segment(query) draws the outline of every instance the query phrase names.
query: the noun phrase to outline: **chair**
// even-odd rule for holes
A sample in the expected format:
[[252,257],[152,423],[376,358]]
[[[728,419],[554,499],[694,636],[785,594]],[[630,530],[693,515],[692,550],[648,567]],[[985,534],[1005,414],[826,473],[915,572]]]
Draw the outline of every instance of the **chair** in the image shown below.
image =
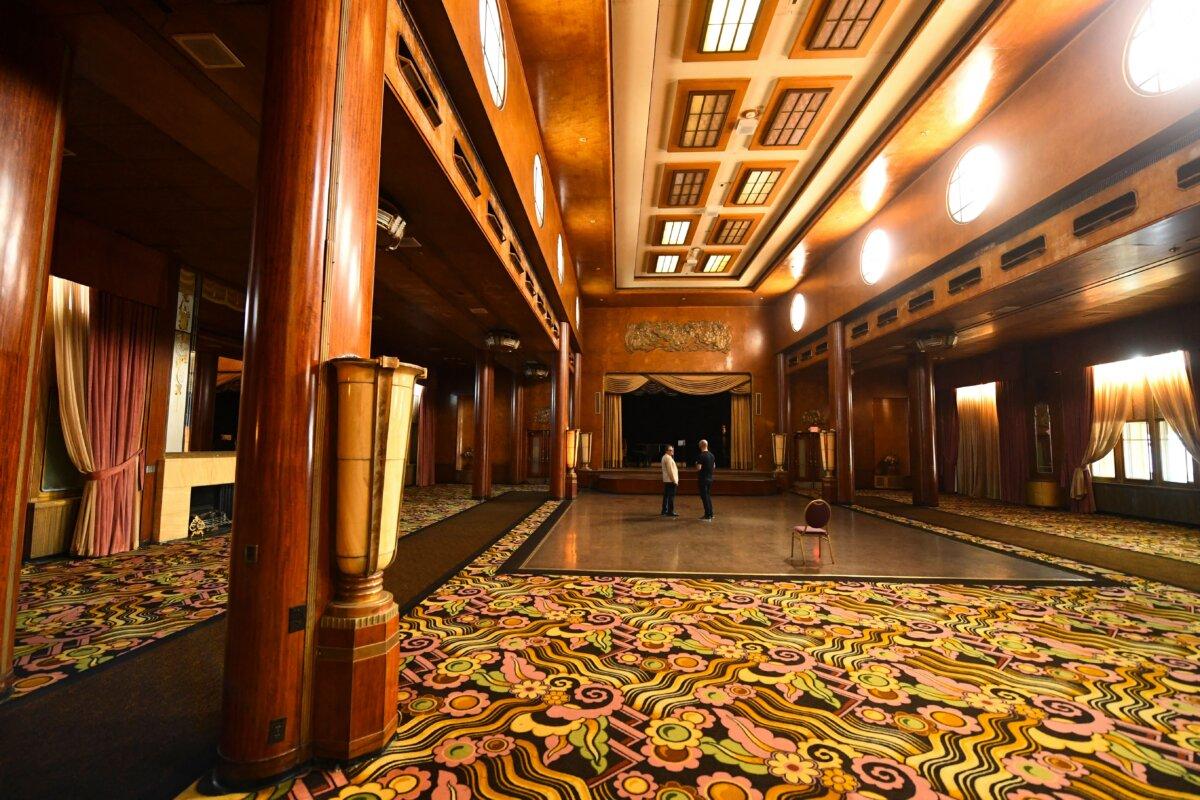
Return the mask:
[[830,505],[825,500],[817,499],[812,501],[806,506],[804,514],[804,524],[795,526],[792,533],[790,561],[794,561],[796,538],[801,539],[802,559],[802,564],[807,565],[807,560],[804,553],[803,538],[807,536],[818,536],[818,564],[822,553],[820,549],[822,539],[828,548],[830,556],[830,564],[835,563],[833,546],[827,528],[832,513]]

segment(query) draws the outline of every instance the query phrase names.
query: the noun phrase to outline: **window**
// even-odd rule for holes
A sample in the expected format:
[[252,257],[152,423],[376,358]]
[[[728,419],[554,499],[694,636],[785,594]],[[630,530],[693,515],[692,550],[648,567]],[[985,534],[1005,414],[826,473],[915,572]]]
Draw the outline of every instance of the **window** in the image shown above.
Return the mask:
[[723,219],[718,222],[716,230],[712,238],[712,243],[722,245],[740,245],[744,243],[747,234],[753,222],[753,219]]
[[544,223],[545,203],[545,190],[542,166],[542,162],[539,154],[535,154],[533,160],[532,174],[533,182],[534,206],[535,214],[538,225],[540,226]]
[[658,243],[662,245],[673,246],[683,245],[688,243],[691,223],[690,220],[668,220],[664,222],[661,235],[661,239]]
[[979,145],[968,150],[959,161],[952,172],[947,189],[947,205],[950,216],[957,223],[966,224],[979,217],[995,197],[1000,179],[1000,162],[995,150],[988,145]]
[[789,316],[790,324],[793,332],[798,332],[803,328],[806,316],[806,300],[802,294],[796,292],[790,305]]
[[1094,478],[1116,479],[1116,465],[1115,450],[1112,450],[1099,460],[1091,464],[1091,473]]
[[482,48],[484,67],[490,94],[494,104],[498,108],[503,106],[506,94],[506,48],[498,0],[480,0],[479,7]]
[[1200,4],[1193,0],[1150,0],[1137,20],[1126,46],[1125,57],[1125,71],[1128,82],[1135,91],[1144,95],[1158,95],[1171,92],[1184,86],[1200,75],[1200,49],[1195,46],[1195,35],[1200,26]]
[[826,89],[787,89],[779,98],[769,123],[760,140],[762,146],[799,146],[832,90]]
[[679,255],[658,255],[655,260],[654,267],[654,272],[660,274],[676,272],[678,267]]
[[556,252],[557,268],[558,282],[562,284],[565,277],[565,269],[564,252],[563,239],[561,233],[557,237]]
[[704,169],[697,170],[674,170],[670,175],[667,196],[667,206],[694,206],[699,204],[708,175],[708,170]]
[[872,286],[881,279],[890,263],[891,253],[891,244],[888,235],[882,229],[875,229],[865,238],[860,258],[860,273],[865,283]]
[[1149,423],[1145,421],[1131,421],[1125,423],[1122,434],[1123,464],[1125,480],[1151,480],[1153,476],[1153,457]]
[[683,123],[679,135],[678,145],[683,148],[711,148],[717,146],[729,113],[734,91],[726,90],[710,92],[688,92]]
[[709,254],[702,268],[702,273],[717,273],[725,271],[732,257],[732,254]]
[[1171,483],[1193,483],[1195,479],[1194,462],[1176,431],[1164,420],[1158,420],[1158,438],[1161,449],[1161,469],[1163,481]]
[[760,6],[760,0],[709,0],[705,23],[702,30],[699,50],[706,53],[723,52],[745,52],[748,48]]
[[773,169],[751,169],[747,170],[737,191],[733,202],[737,205],[758,205],[766,203],[772,193],[783,170],[771,168]]
[[816,27],[809,42],[809,49],[854,49],[858,47],[879,10],[883,4],[883,0],[829,0],[824,10],[820,23]]

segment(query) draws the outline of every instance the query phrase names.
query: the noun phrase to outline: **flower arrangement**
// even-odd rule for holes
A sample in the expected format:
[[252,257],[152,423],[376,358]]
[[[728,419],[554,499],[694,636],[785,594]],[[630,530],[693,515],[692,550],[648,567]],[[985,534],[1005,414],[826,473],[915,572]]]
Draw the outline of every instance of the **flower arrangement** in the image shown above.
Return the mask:
[[888,475],[897,474],[899,467],[899,458],[895,455],[890,454],[884,456],[880,461],[878,465],[878,473]]
[[816,409],[811,409],[801,413],[799,420],[801,428],[813,431],[818,430],[824,426],[824,416],[822,412]]

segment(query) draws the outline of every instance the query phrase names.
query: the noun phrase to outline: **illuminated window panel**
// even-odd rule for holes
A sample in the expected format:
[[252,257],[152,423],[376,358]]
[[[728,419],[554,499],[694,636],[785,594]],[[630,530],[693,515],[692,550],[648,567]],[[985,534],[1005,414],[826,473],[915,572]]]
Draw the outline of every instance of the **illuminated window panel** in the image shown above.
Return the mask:
[[782,169],[748,169],[735,196],[734,205],[757,205],[765,203],[770,196],[782,173]]
[[711,148],[717,146],[729,114],[733,95],[733,91],[716,91],[712,92],[690,92],[687,98],[683,122],[678,141],[679,146],[683,148]]
[[535,215],[539,227],[544,223],[545,209],[545,186],[541,159],[539,154],[535,154],[532,167],[533,198]]
[[1116,475],[1116,471],[1115,450],[1110,450],[1106,455],[1097,461],[1093,462],[1090,467],[1091,473],[1094,478],[1115,479]]
[[760,0],[709,0],[699,48],[700,52],[713,53],[747,52],[760,8]]
[[1193,0],[1151,0],[1139,17],[1131,33],[1125,52],[1125,67],[1127,79],[1136,92],[1146,95],[1164,94],[1185,86],[1200,76],[1200,49],[1196,48],[1195,37],[1200,21],[1200,4]]
[[482,48],[485,73],[491,98],[497,107],[503,107],[506,94],[506,48],[500,12],[497,0],[480,0],[479,6]]
[[668,206],[693,206],[698,205],[708,174],[708,170],[676,170],[671,173],[667,201]]
[[712,238],[712,243],[720,245],[742,245],[753,223],[752,219],[722,219],[717,224],[717,229]]
[[718,273],[725,272],[732,258],[732,254],[709,254],[706,258],[701,270],[704,273]]
[[963,224],[973,221],[980,216],[997,194],[1001,175],[1000,160],[994,149],[984,144],[972,148],[961,158],[952,173],[948,186],[947,201],[948,211],[953,221]]
[[809,50],[853,50],[859,46],[880,9],[884,0],[829,0],[819,24],[815,28],[809,43]]
[[831,92],[829,89],[788,89],[781,95],[768,125],[761,137],[760,143],[764,146],[799,146],[813,123]]
[[677,271],[680,257],[674,254],[669,255],[663,254],[655,257],[654,264],[654,273],[661,274],[673,273]]
[[657,243],[661,245],[674,246],[683,245],[687,243],[690,237],[691,220],[669,220],[663,223],[662,231],[660,241]]
[[1149,423],[1145,421],[1131,421],[1125,423],[1122,434],[1124,477],[1128,480],[1150,480],[1153,476],[1152,444]]
[[1159,436],[1161,451],[1162,477],[1164,482],[1189,484],[1195,481],[1195,463],[1176,431],[1164,420],[1158,420]]

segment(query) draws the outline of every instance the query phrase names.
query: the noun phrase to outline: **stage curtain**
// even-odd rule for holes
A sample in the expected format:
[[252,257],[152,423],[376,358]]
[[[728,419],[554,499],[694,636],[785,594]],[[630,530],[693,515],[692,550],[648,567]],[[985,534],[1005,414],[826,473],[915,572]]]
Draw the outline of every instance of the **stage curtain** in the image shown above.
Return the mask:
[[732,470],[751,470],[754,465],[751,426],[752,419],[751,396],[747,393],[733,393],[731,399],[730,466]]
[[[88,429],[87,408],[87,385],[88,335],[90,320],[90,292],[85,286],[56,277],[51,277],[51,325],[59,403],[59,411],[67,452],[76,469],[85,476],[96,471]],[[90,539],[95,527],[96,497],[96,483],[90,480],[84,482],[75,531],[75,538]]]
[[1108,454],[1116,445],[1132,410],[1132,398],[1135,385],[1140,385],[1143,379],[1141,375],[1122,362],[1103,364],[1090,367],[1091,399],[1090,413],[1087,421],[1088,433],[1087,444],[1080,461],[1076,463],[1071,479],[1070,496],[1074,501],[1088,500],[1081,509],[1090,513],[1095,510],[1090,469],[1091,464]]
[[968,496],[995,499],[1000,499],[999,423],[996,401],[996,383],[977,385],[957,390],[957,409],[959,422],[957,471],[956,480],[959,493]]
[[637,374],[607,374],[604,379],[604,393],[619,395],[632,392],[643,387],[650,380],[645,375]]
[[936,441],[939,490],[945,493],[952,493],[956,491],[956,473],[958,457],[958,416],[956,396],[954,389],[944,389],[936,391]]
[[1012,503],[1023,503],[1025,499],[1025,486],[1030,474],[1030,441],[1032,437],[1032,422],[1028,417],[1022,382],[1014,380],[1005,380],[997,384],[997,402],[1000,440],[1004,443],[1000,450],[1000,494],[1002,500]]
[[1190,455],[1200,461],[1200,424],[1190,372],[1186,357],[1182,350],[1145,359],[1146,378],[1155,402],[1163,414],[1166,421],[1177,434]]
[[604,440],[603,463],[606,468],[623,468],[624,449],[622,415],[622,398],[620,394],[606,393],[604,397]]
[[648,375],[649,379],[654,381],[671,390],[690,395],[708,395],[736,391],[739,387],[747,386],[743,391],[748,391],[749,377],[744,374],[725,375],[721,374],[703,375],[687,375],[654,373]]

